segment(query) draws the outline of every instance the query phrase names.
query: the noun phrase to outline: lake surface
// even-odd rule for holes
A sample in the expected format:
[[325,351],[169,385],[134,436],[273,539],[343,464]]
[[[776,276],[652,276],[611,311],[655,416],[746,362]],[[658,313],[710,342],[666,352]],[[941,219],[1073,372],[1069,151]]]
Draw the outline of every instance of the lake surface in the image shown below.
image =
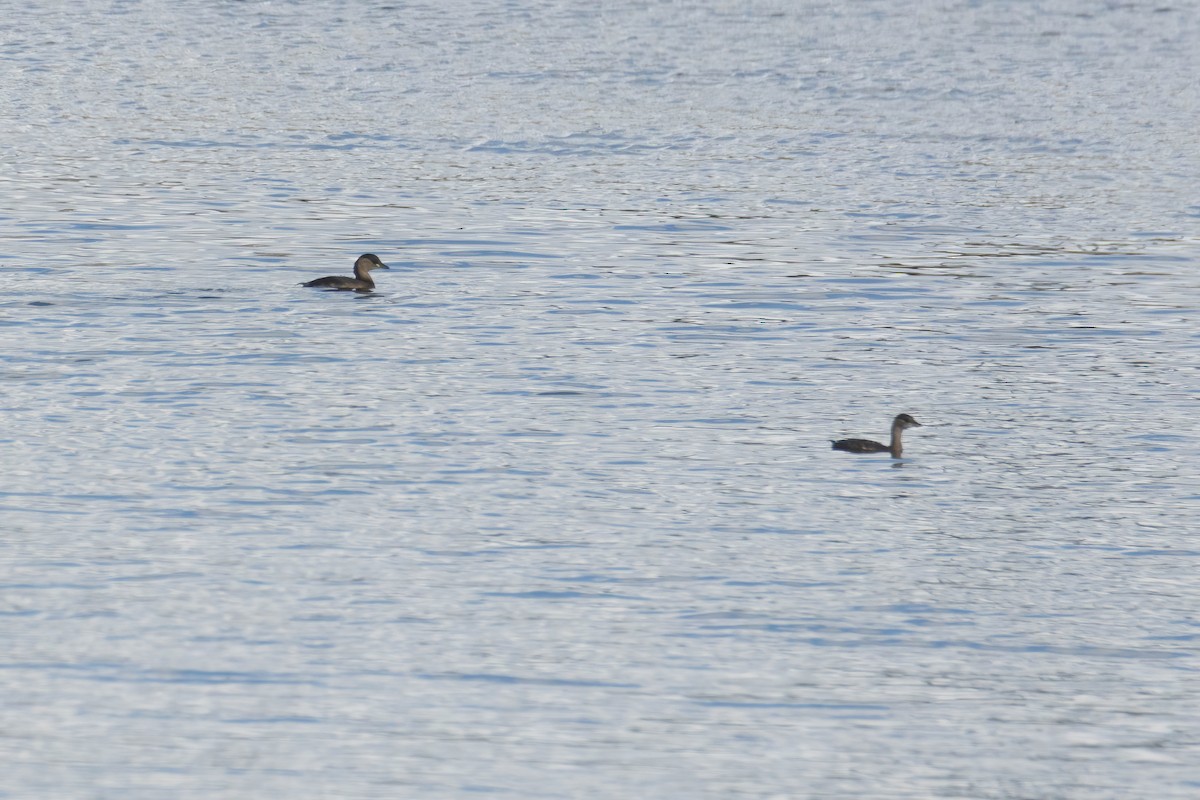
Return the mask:
[[[1190,798],[1200,795],[1199,439],[1200,19],[1189,4],[1060,2],[336,2],[84,2],[11,10],[0,50],[0,268],[7,288],[0,302],[0,691],[0,798]],[[390,265],[371,295],[300,288],[370,251]],[[831,451],[831,437],[881,437],[901,410],[917,417],[902,460]]]

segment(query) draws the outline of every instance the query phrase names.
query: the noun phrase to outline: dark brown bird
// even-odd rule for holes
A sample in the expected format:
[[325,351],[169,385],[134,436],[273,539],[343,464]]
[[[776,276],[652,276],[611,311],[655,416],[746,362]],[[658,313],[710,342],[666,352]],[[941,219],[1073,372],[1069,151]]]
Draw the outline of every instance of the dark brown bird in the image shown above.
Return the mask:
[[368,253],[359,256],[354,265],[354,277],[336,276],[327,276],[304,283],[303,286],[367,292],[371,291],[375,288],[375,284],[369,273],[376,269],[391,269],[374,254]]
[[855,453],[880,453],[889,452],[893,458],[900,458],[902,454],[902,432],[909,428],[922,426],[912,416],[906,413],[901,413],[894,418],[891,429],[890,445],[886,445],[871,440],[859,439],[845,439],[832,441],[832,449]]

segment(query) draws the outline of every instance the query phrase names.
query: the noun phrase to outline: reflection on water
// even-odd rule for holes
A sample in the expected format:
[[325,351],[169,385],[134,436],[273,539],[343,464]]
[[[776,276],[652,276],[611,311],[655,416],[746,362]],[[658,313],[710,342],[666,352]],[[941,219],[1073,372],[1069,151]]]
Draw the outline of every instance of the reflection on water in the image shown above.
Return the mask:
[[[1030,10],[1018,4],[798,7],[764,1],[745,4],[574,4],[83,6],[18,17],[5,51],[17,81],[7,97],[0,315],[4,482],[0,489],[7,696],[0,794],[24,797],[384,797],[492,793],[523,797],[1114,797],[1195,795],[1194,573],[1196,321],[1193,74],[1195,24],[1180,11],[1136,4]],[[830,439],[866,435],[901,410],[927,422],[905,439],[904,460],[832,452]],[[301,281],[341,273],[363,251],[391,265],[373,294],[311,292]]]

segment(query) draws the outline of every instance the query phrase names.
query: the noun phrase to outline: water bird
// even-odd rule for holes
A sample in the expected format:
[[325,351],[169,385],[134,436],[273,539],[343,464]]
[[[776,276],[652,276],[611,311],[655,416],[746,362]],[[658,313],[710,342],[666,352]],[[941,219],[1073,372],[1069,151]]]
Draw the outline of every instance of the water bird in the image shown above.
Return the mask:
[[380,260],[378,256],[372,253],[367,253],[358,257],[353,267],[354,277],[336,276],[326,276],[301,284],[305,287],[315,287],[368,292],[375,288],[375,284],[369,273],[374,269],[391,269]]
[[891,428],[890,444],[886,445],[875,441],[862,439],[845,439],[832,441],[832,449],[855,453],[878,453],[889,452],[893,458],[900,458],[902,454],[902,431],[912,427],[921,427],[920,423],[907,413],[901,413],[894,418]]

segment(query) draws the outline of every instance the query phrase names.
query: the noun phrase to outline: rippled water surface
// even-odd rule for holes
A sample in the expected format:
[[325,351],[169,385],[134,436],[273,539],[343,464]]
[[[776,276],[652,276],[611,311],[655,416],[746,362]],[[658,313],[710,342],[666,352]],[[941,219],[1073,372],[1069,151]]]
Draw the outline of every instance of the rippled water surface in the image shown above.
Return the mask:
[[[0,301],[0,634],[0,797],[25,798],[802,798],[1188,798],[1200,795],[1198,396],[1200,18],[1189,4],[1058,2],[350,2],[84,2],[11,11],[0,51],[0,266],[6,286]],[[901,460],[831,451],[831,437],[881,437],[901,410],[920,418]],[[299,282],[349,269],[368,250],[390,264],[373,295],[303,289]]]

